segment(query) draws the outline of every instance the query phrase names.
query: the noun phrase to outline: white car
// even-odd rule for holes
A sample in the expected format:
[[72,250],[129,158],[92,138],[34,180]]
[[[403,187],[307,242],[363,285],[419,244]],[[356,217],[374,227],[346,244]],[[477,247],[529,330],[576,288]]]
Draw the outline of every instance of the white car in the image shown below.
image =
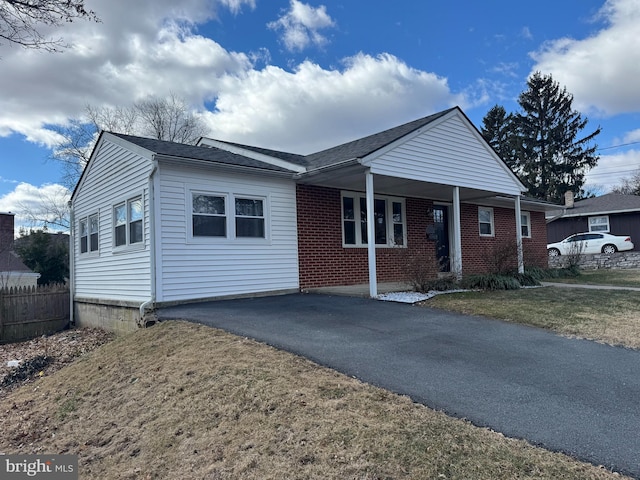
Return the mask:
[[602,232],[589,232],[571,235],[560,242],[548,244],[547,246],[548,256],[553,257],[560,255],[575,254],[590,254],[601,253],[610,254],[619,251],[633,250],[634,246],[630,236],[617,236]]

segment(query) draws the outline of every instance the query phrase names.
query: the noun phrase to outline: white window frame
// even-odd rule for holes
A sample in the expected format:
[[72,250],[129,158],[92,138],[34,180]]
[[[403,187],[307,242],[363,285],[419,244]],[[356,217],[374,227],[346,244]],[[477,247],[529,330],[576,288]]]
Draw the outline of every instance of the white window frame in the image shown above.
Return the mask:
[[[209,243],[242,244],[246,243],[255,244],[270,244],[271,230],[270,193],[245,193],[241,191],[233,192],[222,192],[218,190],[212,191],[200,186],[187,186],[185,189],[187,225],[187,243]],[[225,220],[226,236],[203,236],[193,235],[193,195],[201,195],[223,197],[225,202]],[[236,230],[236,199],[243,199],[258,200],[262,201],[263,213],[264,231],[264,237],[238,236]]]
[[[79,250],[81,255],[95,255],[99,254],[100,246],[100,219],[98,213],[94,213],[80,219],[78,223]],[[91,230],[92,220],[95,219],[97,223],[97,232],[92,232]],[[95,250],[92,246],[91,236],[95,234],[97,236],[97,240]],[[82,239],[86,237],[86,250],[82,251]],[[82,226],[84,223],[86,230],[86,235],[82,236]]]
[[[606,233],[610,231],[610,221],[608,215],[603,215],[601,216],[594,216],[588,217],[589,232],[600,233]],[[604,222],[597,222],[601,219],[606,219],[606,224],[606,229],[597,228],[605,224]]]
[[[495,228],[494,211],[492,207],[478,206],[478,220],[479,236],[484,237],[495,237]],[[490,220],[489,224],[491,229],[491,233],[482,233],[481,225],[488,222],[481,222],[480,215],[481,210],[487,210],[490,214]]]
[[[268,232],[267,225],[267,198],[262,196],[233,194],[233,214],[234,218],[233,223],[233,231],[236,239],[244,241],[245,240],[263,240],[267,239]],[[257,219],[261,219],[263,223],[263,236],[258,237],[250,236],[238,236],[237,222],[238,218]],[[262,202],[262,216],[250,216],[237,214],[236,209],[236,200],[249,200]]]
[[527,231],[526,235],[523,231],[522,234],[522,238],[531,238],[532,236],[531,225],[531,217],[530,212],[526,211],[522,211],[521,214],[521,226],[523,230],[526,226]]
[[[340,205],[341,217],[341,226],[342,244],[343,248],[365,248],[369,245],[362,241],[361,214],[360,203],[363,198],[366,202],[366,194],[359,192],[345,191],[341,191]],[[375,195],[373,200],[382,200],[386,201],[385,208],[386,234],[387,244],[375,244],[376,248],[407,248],[407,237],[406,202],[405,198],[380,195]],[[345,221],[353,221],[355,225],[355,244],[349,244],[345,243]],[[344,197],[353,198],[354,206],[354,219],[345,219],[344,206]],[[401,224],[403,229],[403,240],[401,245],[395,243],[394,225]],[[401,216],[401,222],[395,222],[393,216],[393,203],[399,203],[402,209]]]
[[[145,210],[144,197],[142,193],[140,193],[112,205],[112,241],[114,251],[120,251],[124,249],[139,248],[143,248],[145,244],[145,234],[144,230]],[[117,221],[115,213],[116,208],[124,207],[125,211],[125,220],[124,224],[125,234],[125,242],[119,245],[116,244],[116,228],[123,225],[117,225]],[[131,236],[131,225],[136,222],[140,222],[142,231],[141,232],[141,239],[138,241],[132,241]],[[131,206],[136,201],[140,201],[140,206],[141,218],[133,220],[131,214]]]

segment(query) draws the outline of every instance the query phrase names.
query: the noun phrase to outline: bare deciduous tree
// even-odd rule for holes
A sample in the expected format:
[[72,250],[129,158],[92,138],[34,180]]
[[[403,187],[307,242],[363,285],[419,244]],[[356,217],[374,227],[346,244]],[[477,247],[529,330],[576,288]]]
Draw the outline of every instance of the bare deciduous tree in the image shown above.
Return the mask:
[[26,48],[39,49],[51,52],[56,52],[68,47],[61,38],[46,38],[38,29],[43,26],[58,26],[79,19],[89,20],[98,22],[100,20],[92,10],[85,9],[85,0],[0,0],[0,40],[19,45]]
[[612,193],[615,193],[629,195],[640,195],[640,168],[629,177],[623,179],[621,183],[612,189]]
[[206,125],[192,110],[186,101],[172,93],[167,99],[152,97],[135,103],[130,107],[102,107],[86,106],[85,119],[81,121],[77,120],[64,127],[55,130],[63,138],[54,149],[53,159],[62,163],[64,171],[63,182],[68,188],[73,189],[86,165],[98,135],[101,130],[131,135],[136,135],[163,140],[191,144],[195,144],[199,138],[206,135],[208,131]]

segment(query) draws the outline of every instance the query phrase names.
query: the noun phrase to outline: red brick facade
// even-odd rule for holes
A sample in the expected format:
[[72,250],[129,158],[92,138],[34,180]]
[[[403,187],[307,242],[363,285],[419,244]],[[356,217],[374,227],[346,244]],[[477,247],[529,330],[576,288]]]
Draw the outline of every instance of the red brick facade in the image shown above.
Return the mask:
[[[342,218],[340,190],[315,186],[297,185],[297,212],[300,286],[302,290],[316,287],[361,284],[368,283],[368,257],[367,248],[344,248],[342,240]],[[379,282],[407,280],[406,264],[408,258],[419,256],[430,261],[435,259],[435,241],[426,239],[427,226],[434,221],[429,213],[434,204],[429,200],[406,197],[407,248],[376,248],[377,278]],[[494,208],[496,236],[489,238],[480,237],[478,226],[478,206],[463,204],[461,208],[462,230],[463,273],[479,273],[487,270],[486,251],[503,242],[515,240],[515,222],[513,210]],[[546,226],[543,213],[531,212],[533,239],[524,239],[525,260],[538,257],[546,261]]]

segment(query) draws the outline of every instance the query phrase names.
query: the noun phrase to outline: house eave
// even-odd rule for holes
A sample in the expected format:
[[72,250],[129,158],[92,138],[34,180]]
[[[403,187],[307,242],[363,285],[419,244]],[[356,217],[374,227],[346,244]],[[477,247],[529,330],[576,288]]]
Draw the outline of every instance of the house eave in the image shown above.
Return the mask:
[[280,171],[267,169],[254,166],[244,166],[206,160],[171,156],[162,154],[155,154],[154,158],[161,162],[181,166],[190,165],[208,168],[215,168],[220,170],[234,173],[238,173],[258,175],[264,175],[289,179],[293,178],[295,172]]
[[549,220],[549,222],[563,218],[575,218],[580,217],[599,216],[615,214],[632,213],[636,212],[640,212],[640,209],[635,208],[631,209],[607,210],[588,212],[568,213],[564,213]]

